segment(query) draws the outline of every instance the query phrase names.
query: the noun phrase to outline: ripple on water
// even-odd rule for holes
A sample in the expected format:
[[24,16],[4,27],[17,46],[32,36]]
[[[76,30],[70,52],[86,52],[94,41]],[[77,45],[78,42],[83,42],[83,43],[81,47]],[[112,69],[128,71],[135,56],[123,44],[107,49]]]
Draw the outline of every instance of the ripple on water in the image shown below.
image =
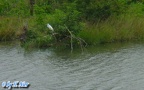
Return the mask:
[[[144,50],[144,46],[140,44],[135,44],[129,47],[120,48],[113,52],[107,50],[106,52],[96,53],[95,52],[91,53],[91,54],[87,52],[88,53],[78,54],[80,55],[73,58],[72,58],[68,56],[63,57],[59,56],[55,53],[53,51],[47,50],[38,50],[31,52],[25,52],[22,48],[18,47],[12,47],[6,46],[0,47],[0,81],[9,81],[7,80],[13,81],[17,80],[22,81],[26,81],[30,83],[31,85],[29,89],[30,90],[143,90],[144,86],[144,54],[143,56]],[[0,90],[6,90],[1,88]]]

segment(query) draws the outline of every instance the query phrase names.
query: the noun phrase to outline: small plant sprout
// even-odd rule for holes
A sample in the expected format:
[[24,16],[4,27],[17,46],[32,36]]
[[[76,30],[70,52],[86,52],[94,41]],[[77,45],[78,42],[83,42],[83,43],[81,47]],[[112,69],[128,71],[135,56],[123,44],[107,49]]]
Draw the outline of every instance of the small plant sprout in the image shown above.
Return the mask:
[[54,31],[53,27],[49,24],[47,24],[47,27],[53,32]]

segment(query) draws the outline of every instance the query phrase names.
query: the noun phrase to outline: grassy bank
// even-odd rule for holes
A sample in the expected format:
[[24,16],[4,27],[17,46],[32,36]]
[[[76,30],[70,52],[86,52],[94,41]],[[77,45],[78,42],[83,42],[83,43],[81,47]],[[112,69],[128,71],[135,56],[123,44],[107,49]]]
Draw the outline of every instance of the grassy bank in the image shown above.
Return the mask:
[[[143,41],[144,39],[144,18],[142,17],[138,17],[122,16],[118,18],[110,18],[102,22],[102,21],[95,24],[87,23],[83,26],[83,28],[77,35],[77,37],[79,37],[86,41],[88,45],[94,45],[108,43],[120,42],[133,41]],[[46,26],[46,24],[42,26],[44,28],[40,29],[39,27],[41,26],[37,26],[36,19],[37,18],[31,17],[27,18],[9,17],[0,17],[0,18],[2,21],[0,23],[1,28],[0,31],[0,40],[2,41],[15,40],[19,39],[19,37],[23,32],[23,27],[26,22],[28,22],[28,31],[27,36],[28,38],[25,43],[22,43],[23,46],[28,47],[46,47],[58,45],[59,46],[70,46],[70,39],[64,39],[61,41],[56,43],[56,41],[52,35],[51,35],[50,31]],[[73,43],[75,44],[79,42],[75,41]]]
[[107,43],[118,42],[135,41],[143,41],[144,39],[144,18],[142,17],[130,17],[128,16],[124,17],[125,16],[118,18],[110,18],[104,22],[102,22],[95,24],[87,24],[86,28],[79,33],[79,36],[85,40],[86,40],[87,43],[91,45],[102,44]]
[[[15,16],[9,17],[1,16],[0,19],[1,19],[0,26],[1,27],[0,30],[0,41],[11,41],[20,40],[21,36],[21,35],[25,34],[27,38],[25,43],[21,42],[23,46],[30,47],[38,47],[43,46],[49,44],[50,40],[50,34],[48,34],[49,30],[47,29],[46,24],[44,25],[38,25],[36,21],[38,19],[35,17],[30,17],[24,18]],[[24,27],[26,26],[27,30],[27,32],[24,31]]]

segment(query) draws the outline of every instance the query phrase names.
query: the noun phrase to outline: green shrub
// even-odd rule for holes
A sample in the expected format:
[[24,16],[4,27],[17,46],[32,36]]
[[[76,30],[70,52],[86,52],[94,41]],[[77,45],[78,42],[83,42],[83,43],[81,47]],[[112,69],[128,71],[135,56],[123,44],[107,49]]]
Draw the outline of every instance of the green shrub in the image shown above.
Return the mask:
[[77,6],[78,11],[82,12],[81,17],[82,15],[82,21],[83,19],[83,18],[89,21],[94,22],[98,22],[100,20],[105,20],[109,18],[110,16],[114,15],[118,15],[122,13],[123,13],[126,8],[127,4],[126,6],[126,1],[124,0],[76,0]]
[[56,9],[54,13],[49,15],[47,15],[48,21],[51,25],[52,23],[52,25],[59,34],[66,34],[68,33],[65,26],[66,25],[70,31],[71,31],[75,34],[77,34],[81,29],[81,27],[79,19],[80,12],[77,11],[76,8],[75,4],[73,4],[69,6],[67,5],[68,6],[64,9],[66,10],[62,10]]

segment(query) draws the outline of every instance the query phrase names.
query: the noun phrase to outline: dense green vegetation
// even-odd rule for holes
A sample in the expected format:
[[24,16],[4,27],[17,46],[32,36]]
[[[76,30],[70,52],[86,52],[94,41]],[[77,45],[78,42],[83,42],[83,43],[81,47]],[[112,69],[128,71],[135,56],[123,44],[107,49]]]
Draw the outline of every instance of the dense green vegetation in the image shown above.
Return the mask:
[[[140,40],[140,41],[144,40],[144,0],[0,0],[0,41],[16,40],[22,38],[22,45],[30,47],[40,47],[59,46],[63,45],[64,46],[73,48],[73,46],[80,46],[102,44],[106,43],[117,42],[129,41]],[[54,33],[46,27],[48,22],[54,29]]]

